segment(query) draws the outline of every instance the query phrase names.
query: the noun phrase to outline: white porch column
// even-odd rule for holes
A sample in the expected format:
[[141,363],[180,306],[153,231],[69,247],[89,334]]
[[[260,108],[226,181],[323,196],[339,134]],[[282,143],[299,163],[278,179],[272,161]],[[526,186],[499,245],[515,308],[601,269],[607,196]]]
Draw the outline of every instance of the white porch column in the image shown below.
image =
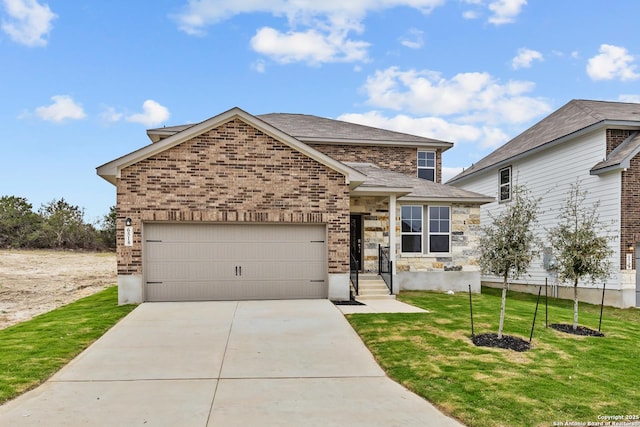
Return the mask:
[[394,288],[392,293],[397,294],[398,292],[395,278],[396,272],[396,195],[390,195],[389,198],[389,251],[390,261],[392,261],[392,269],[391,273],[394,278]]

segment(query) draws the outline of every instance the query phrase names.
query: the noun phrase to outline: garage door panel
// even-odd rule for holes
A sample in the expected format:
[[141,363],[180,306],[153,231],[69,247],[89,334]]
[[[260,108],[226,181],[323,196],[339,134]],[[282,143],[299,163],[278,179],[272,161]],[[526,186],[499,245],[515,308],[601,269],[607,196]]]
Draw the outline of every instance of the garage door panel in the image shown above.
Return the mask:
[[231,280],[235,278],[235,272],[228,267],[227,263],[216,262],[218,263],[205,263],[194,261],[177,261],[165,262],[151,262],[147,263],[148,272],[147,277],[147,281],[211,281],[212,276],[219,280],[227,279]]
[[300,283],[300,281],[282,280],[274,284],[267,281],[246,281],[242,282],[236,281],[216,281],[214,286],[209,282],[174,282],[170,281],[159,283],[151,283],[147,285],[147,301],[186,301],[209,300],[235,300],[258,299],[284,299],[281,295],[273,292],[273,285],[277,286],[281,291],[286,292],[288,299],[297,299],[318,298],[318,294],[324,291],[324,282],[316,282]]
[[324,225],[264,225],[151,223],[145,225],[145,300],[150,301],[210,300],[305,298],[327,298],[326,267],[326,231]]

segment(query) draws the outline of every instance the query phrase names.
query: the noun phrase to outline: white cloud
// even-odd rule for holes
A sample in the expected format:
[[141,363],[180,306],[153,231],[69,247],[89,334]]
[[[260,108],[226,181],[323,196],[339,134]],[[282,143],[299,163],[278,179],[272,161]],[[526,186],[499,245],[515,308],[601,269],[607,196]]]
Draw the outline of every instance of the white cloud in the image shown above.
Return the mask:
[[362,34],[364,30],[363,21],[368,13],[402,6],[414,8],[425,14],[445,3],[446,0],[309,0],[189,0],[181,13],[175,16],[179,29],[190,35],[205,36],[207,27],[240,14],[261,13],[269,13],[274,16],[287,18],[288,30],[265,27],[258,29],[251,41],[251,45],[255,51],[280,63],[301,62],[316,64],[327,62],[347,62],[366,61],[369,43],[363,40],[354,40],[352,34]]
[[503,84],[487,73],[478,72],[460,73],[447,80],[440,72],[428,70],[401,70],[397,66],[376,72],[368,77],[362,89],[367,97],[365,103],[373,107],[371,111],[355,114],[343,114],[338,119],[347,121],[457,143],[474,144],[478,151],[496,148],[510,139],[510,135],[521,131],[522,125],[526,125],[553,109],[546,100],[526,95],[534,89],[534,83],[523,81],[510,81]]
[[68,95],[58,95],[50,97],[53,102],[50,106],[47,106],[36,107],[35,113],[40,119],[59,123],[69,119],[77,120],[84,119],[86,115],[81,105],[77,103]]
[[488,124],[507,122],[512,123],[523,123],[551,110],[550,106],[543,100],[526,96],[534,87],[534,83],[525,81],[512,81],[502,84],[489,74],[480,72],[460,73],[447,80],[438,72],[427,70],[411,70],[403,71],[396,67],[391,67],[385,70],[378,71],[367,79],[363,89],[368,97],[367,104],[380,108],[400,111],[417,115],[456,116],[459,123],[484,122]]
[[510,139],[501,129],[484,126],[474,126],[467,124],[460,124],[437,117],[411,117],[403,114],[399,114],[392,117],[388,117],[377,111],[371,111],[363,114],[343,114],[337,119],[349,122],[386,129],[425,137],[438,139],[456,143],[479,142],[480,148],[489,148],[496,147]]
[[129,122],[140,123],[149,127],[161,124],[161,123],[166,121],[170,117],[170,113],[168,109],[157,102],[153,100],[146,100],[143,104],[143,112],[127,116],[126,119]]
[[280,63],[303,62],[314,64],[333,62],[344,62],[361,61],[366,59],[369,44],[361,41],[354,41],[346,39],[346,34],[323,34],[313,29],[302,32],[294,32],[282,33],[272,28],[265,27],[258,30],[256,34],[251,40],[251,46],[257,52],[269,57]]
[[100,118],[105,122],[110,123],[114,123],[119,121],[124,117],[123,113],[119,112],[114,108],[109,106],[108,105],[100,115]]
[[526,48],[520,48],[517,55],[513,58],[512,63],[512,68],[515,70],[522,68],[530,68],[532,63],[534,60],[543,61],[544,59],[543,55],[540,52]]
[[608,80],[619,79],[623,81],[636,79],[640,78],[640,74],[635,71],[637,67],[633,62],[634,58],[624,47],[602,44],[599,50],[599,54],[589,59],[587,66],[587,73],[592,80]]
[[522,7],[527,4],[527,0],[495,0],[488,5],[489,10],[494,14],[488,18],[488,22],[496,25],[500,25],[515,22],[515,18],[520,14]]
[[258,59],[260,60],[255,61],[251,66],[252,69],[259,73],[265,73],[266,71],[266,64],[264,60]]
[[635,103],[640,103],[640,94],[623,94],[618,97],[618,101],[622,102]]
[[4,7],[9,19],[2,21],[2,30],[9,35],[12,40],[16,42],[30,47],[41,46],[45,46],[48,41],[46,37],[52,29],[52,21],[58,16],[52,12],[47,4],[41,4],[34,0],[3,0]]
[[462,15],[464,19],[470,20],[474,19],[478,19],[480,17],[480,13],[478,11],[470,10],[465,10]]
[[421,48],[424,44],[423,34],[425,34],[421,30],[414,28],[410,28],[404,36],[400,39],[400,43],[404,46],[413,49],[417,49]]
[[527,4],[527,0],[493,0],[487,3],[485,0],[460,0],[465,4],[469,5],[469,8],[465,8],[462,13],[462,17],[468,20],[481,18],[485,13],[487,8],[490,15],[486,21],[492,24],[499,25],[513,23],[521,12],[523,7]]

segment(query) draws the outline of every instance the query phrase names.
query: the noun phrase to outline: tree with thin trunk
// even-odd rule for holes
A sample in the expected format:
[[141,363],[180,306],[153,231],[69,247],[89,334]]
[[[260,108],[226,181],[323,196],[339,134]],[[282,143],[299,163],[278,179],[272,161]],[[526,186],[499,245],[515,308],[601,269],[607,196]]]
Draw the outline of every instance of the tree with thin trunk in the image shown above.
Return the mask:
[[609,242],[612,238],[606,235],[608,231],[605,225],[600,222],[598,212],[599,202],[595,202],[590,206],[585,206],[587,191],[582,191],[578,181],[576,184],[572,184],[565,204],[562,208],[556,226],[548,231],[549,240],[555,256],[555,267],[560,281],[573,283],[574,290],[574,314],[573,329],[576,330],[578,326],[578,285],[580,281],[588,276],[594,284],[596,280],[605,280],[610,274],[610,257],[613,252],[609,246]]
[[503,278],[503,284],[501,309],[498,335],[498,339],[502,339],[506,304],[506,298],[509,278],[518,279],[526,273],[533,258],[538,255],[538,240],[533,230],[539,213],[538,204],[539,200],[533,198],[525,186],[514,186],[511,199],[505,209],[497,216],[489,215],[492,221],[489,225],[481,227],[482,232],[479,240],[480,250],[480,256],[479,260],[482,271]]

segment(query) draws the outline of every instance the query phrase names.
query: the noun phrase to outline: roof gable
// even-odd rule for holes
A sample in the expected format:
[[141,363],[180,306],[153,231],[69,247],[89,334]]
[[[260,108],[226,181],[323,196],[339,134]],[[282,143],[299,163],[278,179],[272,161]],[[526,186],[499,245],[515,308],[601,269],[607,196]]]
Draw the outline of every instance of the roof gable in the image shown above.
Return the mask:
[[251,126],[326,166],[344,175],[347,183],[351,186],[356,186],[364,180],[364,176],[359,172],[336,160],[312,148],[293,137],[252,115],[236,107],[197,124],[184,127],[174,127],[175,132],[171,135],[119,158],[98,167],[97,172],[101,177],[115,185],[116,179],[120,177],[122,169],[169,149],[232,120],[239,119]]
[[513,159],[550,146],[555,142],[562,142],[568,138],[587,131],[599,126],[605,126],[613,124],[619,125],[640,126],[640,104],[584,100],[572,100],[533,126],[514,138],[447,182],[454,182],[465,178],[477,172],[496,166]]

